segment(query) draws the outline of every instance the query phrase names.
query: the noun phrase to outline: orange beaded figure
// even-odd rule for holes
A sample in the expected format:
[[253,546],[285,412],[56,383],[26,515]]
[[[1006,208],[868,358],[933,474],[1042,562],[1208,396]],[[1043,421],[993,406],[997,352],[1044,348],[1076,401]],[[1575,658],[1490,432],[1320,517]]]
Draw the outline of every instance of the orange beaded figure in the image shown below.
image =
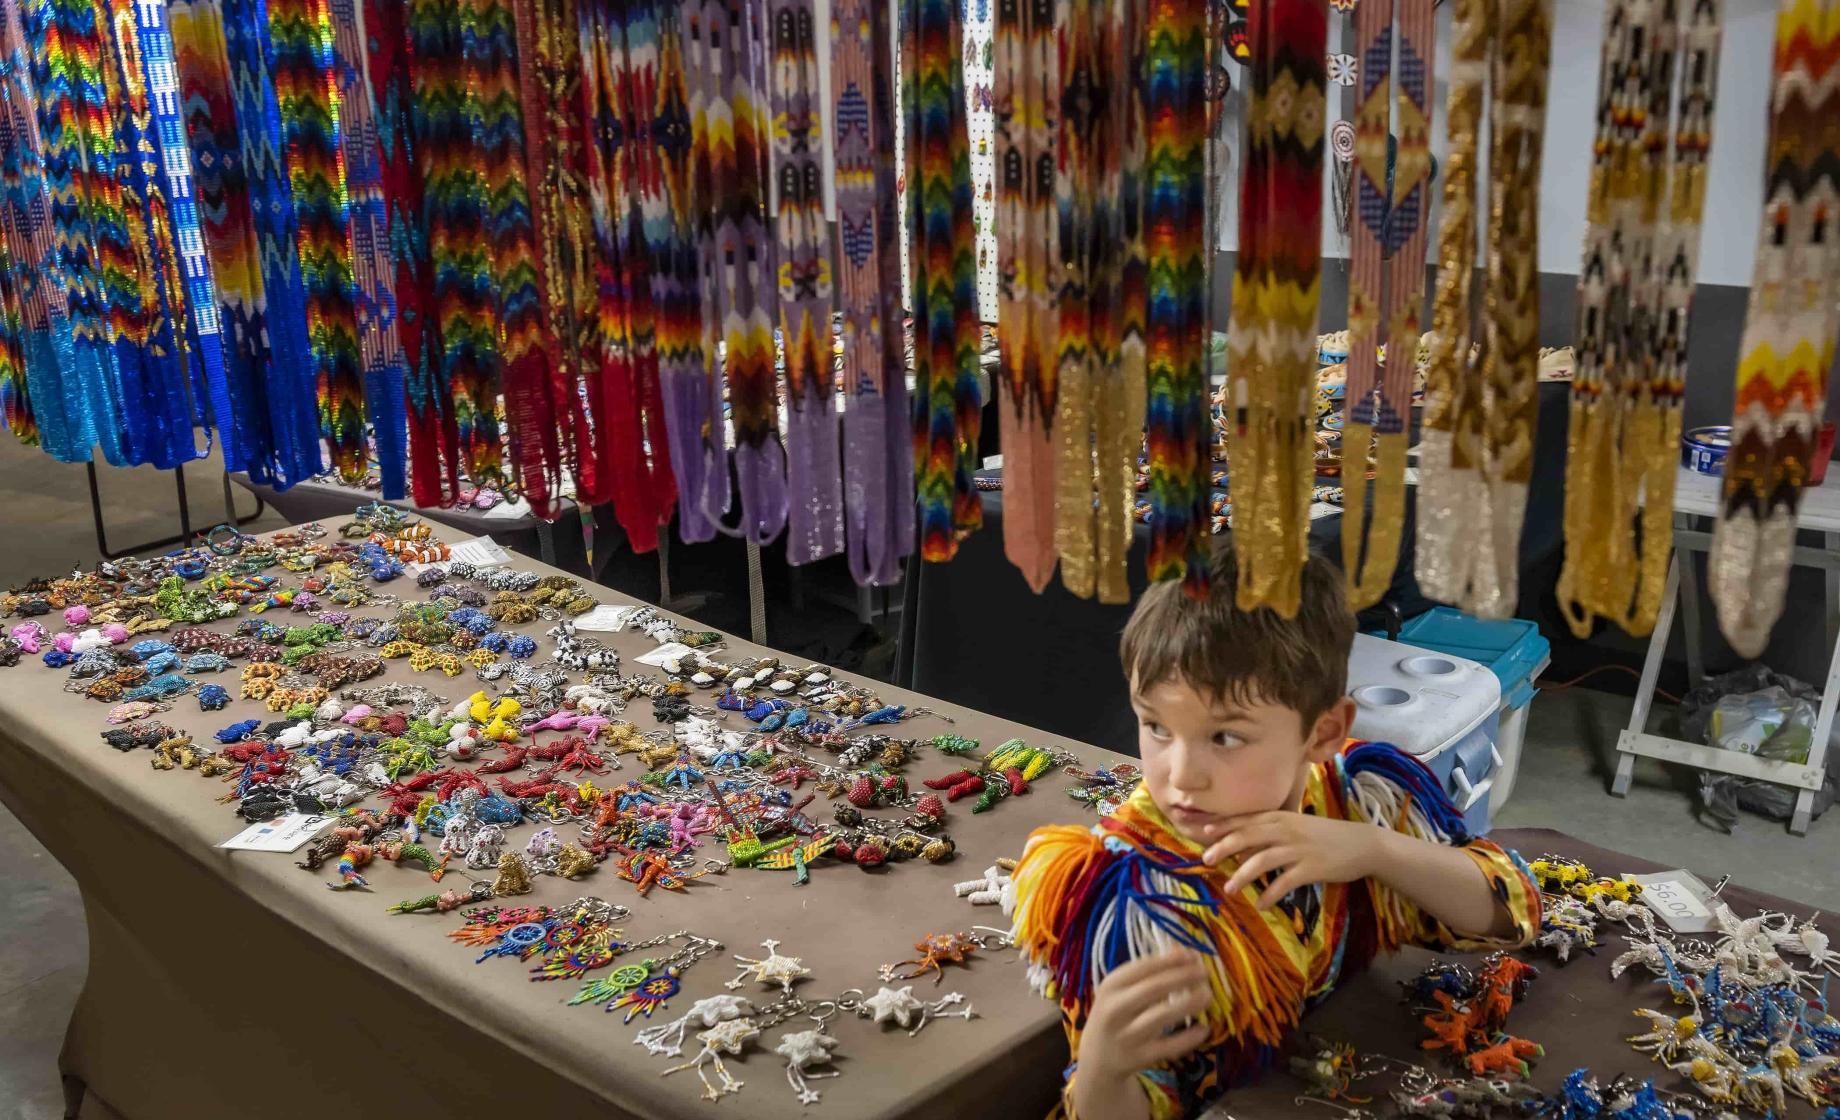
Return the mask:
[[1525,1080],[1529,1075],[1529,1059],[1543,1057],[1543,1047],[1529,1040],[1502,1035],[1491,1045],[1467,1056],[1465,1063],[1473,1074],[1480,1076],[1490,1073],[1515,1074]]

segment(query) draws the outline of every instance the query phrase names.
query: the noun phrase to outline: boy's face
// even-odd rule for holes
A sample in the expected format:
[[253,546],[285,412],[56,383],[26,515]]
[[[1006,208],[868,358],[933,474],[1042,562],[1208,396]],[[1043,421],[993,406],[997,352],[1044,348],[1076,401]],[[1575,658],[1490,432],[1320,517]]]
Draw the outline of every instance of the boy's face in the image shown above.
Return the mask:
[[1353,704],[1346,697],[1307,727],[1297,710],[1261,699],[1242,703],[1204,694],[1183,680],[1165,680],[1148,684],[1133,682],[1132,704],[1139,721],[1139,744],[1147,789],[1160,810],[1187,839],[1204,845],[1204,829],[1229,817],[1295,807],[1301,799],[1310,764],[1328,759],[1344,744],[1353,713]]

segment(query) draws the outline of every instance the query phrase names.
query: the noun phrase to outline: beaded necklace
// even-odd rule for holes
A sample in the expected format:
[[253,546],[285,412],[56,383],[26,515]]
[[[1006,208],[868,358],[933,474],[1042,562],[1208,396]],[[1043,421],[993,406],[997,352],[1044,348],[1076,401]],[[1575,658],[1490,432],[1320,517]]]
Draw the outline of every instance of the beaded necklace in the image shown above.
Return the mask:
[[[660,160],[662,195],[647,210],[645,232],[652,267],[651,288],[660,376],[660,411],[649,420],[648,440],[653,450],[662,497],[666,481],[675,484],[679,533],[688,541],[693,530],[706,538],[714,529],[689,497],[703,492],[700,472],[686,478],[682,473],[703,471],[698,418],[709,413],[700,292],[698,248],[693,213],[692,163],[693,129],[684,60],[685,16],[678,0],[659,0],[654,23],[658,42],[658,78],[652,106],[638,106]],[[669,502],[661,505],[661,518],[669,514]]]
[[899,225],[896,209],[894,162],[894,92],[885,61],[890,57],[893,37],[886,5],[870,0],[841,0],[833,10],[832,63],[836,132],[834,139],[843,349],[843,385],[849,397],[843,420],[847,482],[844,493],[847,549],[852,576],[860,584],[886,585],[900,579],[902,558],[913,550],[913,521],[906,508],[913,492],[913,459],[909,445],[904,353],[901,332]]
[[70,390],[66,394],[66,408],[71,424],[71,446],[86,461],[91,447],[99,444],[110,463],[125,461],[114,350],[108,345],[107,311],[92,234],[91,195],[110,189],[114,182],[91,162],[88,151],[100,138],[92,134],[91,105],[102,106],[97,69],[101,49],[94,5],[76,0],[27,0],[23,15],[33,62],[33,79],[38,91],[41,133],[54,249],[65,289],[73,340]]
[[[165,304],[164,197],[147,173],[158,161],[130,0],[111,0],[96,6],[98,56],[86,124],[94,130],[88,147],[93,169],[110,180],[101,192],[91,192],[92,224],[117,371],[124,434],[123,465],[151,463],[163,470],[194,456],[182,367],[175,368],[176,349]],[[144,165],[140,157],[143,144],[153,157]],[[181,428],[184,436],[184,452],[176,444]]]
[[221,23],[229,66],[229,85],[234,101],[230,119],[234,121],[261,272],[268,350],[265,374],[269,382],[270,415],[278,456],[280,481],[288,486],[323,472],[315,383],[305,322],[305,299],[296,244],[294,211],[285,162],[278,146],[280,131],[279,114],[260,30],[268,24],[263,0],[222,0]]
[[406,444],[404,386],[405,357],[398,331],[398,315],[376,107],[366,59],[366,35],[358,0],[328,0],[333,36],[333,70],[338,95],[340,147],[349,202],[350,256],[356,299],[356,321],[368,418],[374,438],[384,498],[397,499],[404,496]]
[[1812,469],[1840,316],[1840,255],[1833,227],[1840,153],[1833,122],[1840,117],[1840,3],[1835,0],[1783,0],[1778,10],[1764,209],[1737,380],[1731,450],[1725,462],[1723,502],[1710,557],[1710,588],[1723,633],[1740,656],[1759,657],[1781,612],[1788,579],[1801,491]]
[[1053,438],[1058,368],[1055,358],[1061,276],[1055,198],[1057,119],[1061,94],[1054,6],[1041,0],[1012,0],[997,5],[994,78],[997,184],[997,244],[1000,285],[998,307],[1001,382],[1008,398],[999,413],[1002,438],[1005,504],[1004,549],[1033,591],[1040,592],[1052,575],[1056,563]]
[[221,8],[215,0],[174,0],[166,10],[172,44],[196,193],[201,246],[206,255],[214,301],[194,295],[193,312],[201,321],[214,320],[230,405],[215,414],[227,469],[247,471],[253,480],[271,484],[277,478],[277,453],[266,376],[268,357],[262,275],[259,269],[241,146],[236,134]]
[[[767,129],[763,113],[762,11],[757,1],[729,7],[726,0],[703,0],[692,7],[707,38],[693,45],[702,60],[686,59],[686,72],[696,83],[701,97],[699,153],[705,155],[708,178],[697,180],[705,193],[696,200],[703,224],[699,241],[703,261],[705,342],[713,400],[725,374],[735,441],[736,476],[740,491],[741,534],[761,545],[778,535],[787,520],[786,470],[777,421],[777,387],[773,333],[775,291],[770,281],[771,251],[763,215]],[[706,476],[702,503],[705,516],[716,519],[727,510],[727,480]],[[718,446],[705,448],[710,463],[719,466],[727,453]],[[717,336],[725,348],[723,368],[715,367]],[[706,445],[721,441],[720,427],[704,436]]]
[[50,220],[27,44],[17,0],[0,0],[0,177],[0,238],[5,250],[6,370],[0,374],[0,400],[8,429],[24,444],[43,447],[57,459],[76,458],[65,410],[71,339],[62,289],[47,280],[54,265]]
[[[1669,553],[1687,321],[1697,256],[1719,32],[1717,0],[1705,0],[1683,14],[1673,2],[1620,1],[1607,9],[1583,268],[1580,275],[1578,360],[1571,388],[1565,509],[1566,555],[1556,594],[1573,633],[1588,637],[1599,614],[1638,634],[1651,631],[1659,608]],[[1681,120],[1669,136],[1676,51],[1685,47]],[[1633,525],[1641,517],[1640,546]]]
[[470,89],[477,99],[477,154],[485,169],[490,286],[496,299],[501,363],[500,373],[513,466],[536,515],[551,520],[556,514],[562,469],[574,470],[572,443],[557,421],[562,401],[574,388],[561,383],[545,339],[543,316],[546,298],[525,164],[526,131],[519,73],[519,23],[529,32],[529,19],[516,20],[504,0],[473,0],[466,39],[472,71]]
[[981,413],[976,277],[976,249],[962,68],[959,64],[962,20],[955,0],[906,0],[902,38],[909,252],[911,272],[914,371],[913,444],[922,558],[932,561],[951,560],[960,539],[983,525],[981,499],[970,479],[976,467]]
[[813,0],[769,0],[772,116],[772,166],[778,197],[776,220],[779,323],[785,358],[788,406],[788,480],[795,499],[789,503],[787,548],[790,563],[803,564],[843,551],[842,499],[831,326],[833,302],[829,233],[823,216],[819,87]]
[[636,550],[655,548],[660,526],[668,521],[676,494],[664,417],[653,272],[646,222],[648,213],[669,215],[658,148],[650,139],[659,67],[657,10],[650,4],[613,5],[596,2],[590,114],[601,121],[590,155],[598,236],[604,245],[602,327],[611,349],[602,391],[605,404],[598,420],[603,443],[601,473],[617,514]]
[[[1447,117],[1448,136],[1434,323],[1421,456],[1416,576],[1426,594],[1485,617],[1506,617],[1518,599],[1518,544],[1531,468],[1533,425],[1537,413],[1538,303],[1536,256],[1526,248],[1537,243],[1537,195],[1550,42],[1550,6],[1547,0],[1510,0],[1491,9],[1477,0],[1456,0]],[[1469,360],[1476,164],[1484,74],[1491,76],[1491,166],[1487,283],[1479,364]]]
[[581,402],[584,370],[599,369],[589,350],[600,341],[594,327],[596,291],[592,270],[591,222],[586,203],[582,116],[582,29],[573,0],[542,0],[515,6],[531,227],[543,302],[536,312],[543,329],[538,341],[547,364],[546,403],[553,415],[559,452],[570,467],[577,502],[587,507],[605,498],[598,490],[598,456]]
[[1066,11],[1065,81],[1072,93],[1065,103],[1085,111],[1068,112],[1061,120],[1060,169],[1056,184],[1065,285],[1060,303],[1057,361],[1056,542],[1063,584],[1074,594],[1112,603],[1129,601],[1126,563],[1131,541],[1135,454],[1145,420],[1145,248],[1141,219],[1144,148],[1143,105],[1134,44],[1144,32],[1145,5],[1083,0]]
[[435,326],[443,375],[452,395],[458,450],[475,484],[501,486],[506,482],[497,402],[500,393],[498,328],[493,300],[486,178],[474,132],[480,113],[478,96],[471,86],[477,71],[477,48],[468,46],[471,0],[410,0],[407,18],[414,98],[414,147],[422,182]]
[[[1278,0],[1254,7],[1248,24],[1252,56],[1248,66],[1248,130],[1242,181],[1240,238],[1234,283],[1229,392],[1233,418],[1234,542],[1239,558],[1238,604],[1242,610],[1267,605],[1288,618],[1299,606],[1301,572],[1305,562],[1313,477],[1310,403],[1315,374],[1314,343],[1320,288],[1320,220],[1325,90],[1326,9],[1308,0]],[[1197,539],[1190,558],[1191,586],[1198,584],[1201,537],[1208,527],[1209,466],[1205,440],[1199,450],[1199,479],[1188,486],[1198,510],[1189,529]],[[1154,379],[1156,291],[1152,287],[1152,350]],[[1152,258],[1153,286],[1158,263]]]
[[402,351],[409,439],[410,490],[418,506],[449,505],[459,493],[457,425],[436,329],[421,174],[413,140],[415,97],[404,5],[396,0],[364,0],[363,19],[367,48],[367,68],[375,100],[381,187],[386,214],[387,244],[392,263],[397,316],[395,324]]
[[333,466],[347,483],[361,479],[367,469],[362,372],[358,340],[345,165],[341,155],[341,98],[326,77],[332,68],[332,29],[326,0],[268,0],[271,65],[296,212],[299,259],[306,298],[306,318],[322,431],[329,446]]
[[217,321],[217,307],[208,260],[204,251],[192,172],[181,117],[174,47],[164,5],[138,4],[134,8],[150,107],[161,156],[156,166],[165,190],[170,225],[165,231],[168,250],[176,259],[179,281],[169,295],[169,307],[177,316],[171,322],[191,366],[184,372],[200,399],[196,402],[198,419],[205,421],[207,455],[214,441],[222,441],[225,462],[236,462],[235,429]]
[[[1403,524],[1408,426],[1424,287],[1424,230],[1429,198],[1429,91],[1432,85],[1433,19],[1430,0],[1400,0],[1397,15],[1385,0],[1364,4],[1356,14],[1360,91],[1354,155],[1357,195],[1349,305],[1350,334],[1346,398],[1348,413],[1343,436],[1344,460],[1357,466],[1345,473],[1346,509],[1342,546],[1351,607],[1359,611],[1379,601],[1393,581]],[[1364,531],[1369,446],[1377,453],[1372,519]],[[1398,83],[1397,154],[1389,160],[1393,84]],[[1383,329],[1389,359],[1382,378],[1376,348]],[[1396,73],[1391,60],[1396,36],[1400,58]]]

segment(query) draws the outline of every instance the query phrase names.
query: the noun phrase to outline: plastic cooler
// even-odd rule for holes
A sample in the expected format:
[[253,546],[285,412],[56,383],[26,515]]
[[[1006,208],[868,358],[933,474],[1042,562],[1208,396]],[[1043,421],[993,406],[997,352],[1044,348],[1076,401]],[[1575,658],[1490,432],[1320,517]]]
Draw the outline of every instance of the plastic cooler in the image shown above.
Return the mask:
[[1521,754],[1530,702],[1538,691],[1534,684],[1550,663],[1550,642],[1540,634],[1537,623],[1518,619],[1486,621],[1451,608],[1437,607],[1407,622],[1401,629],[1400,641],[1409,645],[1485,664],[1499,681],[1501,690],[1499,729],[1494,738],[1502,762],[1491,793],[1492,808],[1499,810],[1512,791]]
[[1352,734],[1359,739],[1390,743],[1418,759],[1435,773],[1474,834],[1488,831],[1492,791],[1501,759],[1493,747],[1501,696],[1499,682],[1489,668],[1469,659],[1434,653],[1367,634],[1356,634],[1349,662],[1349,692],[1357,707]]

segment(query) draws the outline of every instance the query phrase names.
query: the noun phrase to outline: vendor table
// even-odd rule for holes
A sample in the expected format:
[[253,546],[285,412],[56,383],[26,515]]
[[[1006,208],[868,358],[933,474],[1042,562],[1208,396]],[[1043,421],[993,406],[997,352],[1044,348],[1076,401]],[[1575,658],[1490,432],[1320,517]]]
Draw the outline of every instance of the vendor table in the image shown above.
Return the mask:
[[[331,873],[298,871],[291,856],[219,849],[243,824],[216,798],[226,787],[185,771],[152,772],[146,752],[117,753],[99,740],[105,708],[56,687],[62,679],[29,660],[0,673],[0,795],[80,883],[92,946],[88,978],[61,1055],[74,1116],[143,1118],[263,1115],[323,1119],[335,1108],[362,1107],[366,1115],[697,1116],[722,1107],[743,1116],[1026,1116],[1043,1114],[1056,1095],[1066,1056],[1054,1007],[1029,995],[1011,954],[975,954],[969,967],[948,966],[942,983],[914,981],[922,997],[963,991],[979,1017],[933,1022],[917,1037],[849,1017],[831,1021],[842,1077],[817,1083],[824,1103],[802,1110],[785,1083],[782,1061],[759,1047],[729,1065],[747,1084],[739,1101],[704,1104],[694,1074],[658,1075],[668,1062],[646,1056],[617,1016],[563,1004],[574,983],[530,983],[516,963],[488,961],[446,939],[458,915],[388,915],[386,904],[430,892],[426,874],[381,863],[370,869],[370,892],[327,891]],[[756,956],[769,936],[813,970],[798,992],[808,1000],[878,985],[877,966],[913,956],[911,945],[925,934],[1005,924],[996,910],[956,900],[951,884],[975,877],[998,856],[1018,854],[1028,831],[1045,822],[1080,820],[1088,811],[1062,795],[1067,779],[1055,773],[981,816],[953,806],[948,826],[960,852],[952,864],[905,863],[870,874],[846,865],[819,865],[803,888],[782,873],[736,869],[641,899],[605,868],[575,883],[540,876],[530,902],[561,903],[587,893],[632,907],[625,934],[636,939],[681,929],[721,940],[727,948],[687,972],[684,990],[654,1021],[674,1019],[733,975],[729,953]],[[1646,1068],[1622,1043],[1635,1005],[1661,1006],[1662,990],[1632,976],[1610,984],[1602,957],[1547,971],[1513,1025],[1550,1048],[1538,1079],[1553,1087],[1573,1065],[1588,1062],[1605,1073]],[[1423,954],[1409,953],[1379,966],[1313,1014],[1306,1025],[1405,1057],[1415,1033],[1391,983],[1422,965]],[[947,729],[993,745],[1011,736],[1069,747],[1089,767],[1121,757],[888,687],[884,699],[929,708],[897,731],[926,737]],[[1549,832],[1504,832],[1504,843],[1582,857],[1603,873],[1653,867]],[[1281,1074],[1230,1102],[1239,1118],[1291,1116],[1296,1085]],[[207,715],[185,701],[161,718],[202,738],[243,717],[273,718],[248,700]],[[414,680],[454,699],[478,687],[472,677],[413,676],[394,660],[384,680]],[[603,635],[630,660],[649,644],[636,634]],[[1733,887],[1724,896],[1738,905],[1790,907]],[[910,768],[916,778],[953,767],[931,755]],[[632,758],[602,786],[639,775]],[[765,1003],[773,994],[751,983],[741,993]],[[762,652],[731,637],[730,653]],[[520,827],[508,847],[521,847],[531,826]],[[795,1020],[763,1038],[769,1047]],[[647,725],[640,703],[627,716]]]
[[379,492],[345,484],[332,475],[310,479],[283,490],[251,481],[246,474],[234,474],[230,478],[291,521],[298,523],[348,518],[355,507],[373,501],[412,511],[429,520],[460,529],[473,536],[493,535],[508,548],[520,543],[514,538],[526,535],[535,541],[538,555],[545,564],[555,565],[558,561],[555,533],[556,524],[565,524],[575,517],[576,505],[571,499],[561,499],[557,523],[546,522],[536,516],[527,503],[502,501],[487,510],[420,507],[408,499],[385,500]]

